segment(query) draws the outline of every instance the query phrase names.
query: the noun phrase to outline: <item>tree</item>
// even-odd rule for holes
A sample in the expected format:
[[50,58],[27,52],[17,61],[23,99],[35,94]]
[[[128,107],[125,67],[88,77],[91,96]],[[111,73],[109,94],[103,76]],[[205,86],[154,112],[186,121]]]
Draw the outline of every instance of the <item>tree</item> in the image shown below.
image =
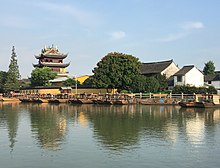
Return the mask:
[[[64,81],[63,85],[66,86],[72,86],[76,85],[76,80],[72,79],[73,78],[68,78],[68,79]],[[80,83],[77,79],[77,84],[79,87]]]
[[94,73],[93,78],[93,84],[94,86],[99,88],[103,87],[104,88],[116,88],[120,90],[131,90],[133,87],[133,83],[136,79],[136,77],[140,75],[140,64],[139,59],[131,55],[124,54],[122,53],[113,52],[108,54],[104,57],[97,63],[97,67],[94,68],[93,73]]
[[133,83],[133,86],[132,91],[135,92],[142,92],[153,93],[158,92],[159,88],[160,85],[158,80],[155,77],[151,76],[153,77],[148,77],[141,75],[139,75]]
[[34,86],[49,86],[52,84],[48,81],[53,79],[58,75],[54,72],[53,72],[51,68],[47,67],[42,67],[44,68],[37,68],[32,71],[30,81],[31,81],[31,85]]
[[0,93],[4,92],[4,89],[7,78],[7,72],[3,71],[0,71]]
[[215,73],[215,69],[214,62],[213,61],[209,61],[206,63],[205,64],[203,71],[205,75],[214,75]]
[[158,91],[162,91],[166,90],[166,89],[168,86],[168,81],[165,74],[163,75],[159,74],[158,73],[155,77],[158,82],[159,82],[159,86]]
[[154,77],[152,76],[153,77],[148,77],[146,78],[145,87],[145,92],[150,93],[154,93],[159,91],[160,85],[159,81]]
[[15,51],[15,47],[13,46],[12,50],[11,61],[10,59],[9,69],[7,73],[7,77],[5,85],[5,90],[7,91],[19,89],[20,85],[19,78],[20,80],[19,65],[18,67],[17,57]]

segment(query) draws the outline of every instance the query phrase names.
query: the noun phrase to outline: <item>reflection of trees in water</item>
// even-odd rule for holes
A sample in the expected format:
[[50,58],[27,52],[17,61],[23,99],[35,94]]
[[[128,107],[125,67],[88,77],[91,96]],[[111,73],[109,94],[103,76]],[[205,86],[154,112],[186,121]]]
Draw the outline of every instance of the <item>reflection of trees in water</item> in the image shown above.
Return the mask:
[[138,135],[140,126],[138,121],[141,115],[137,115],[130,111],[130,106],[108,106],[110,107],[102,106],[97,106],[93,108],[92,109],[92,110],[88,115],[94,126],[95,132],[95,137],[99,138],[103,144],[111,149],[116,150],[118,150],[126,148],[126,146],[130,146],[135,144],[137,143],[139,138]]
[[7,102],[2,102],[0,108],[0,119],[1,125],[5,125],[5,122],[7,126],[9,141],[10,141],[10,145],[11,150],[13,150],[16,140],[18,125],[18,115],[19,109],[17,108],[18,104],[19,103]]
[[29,108],[31,119],[32,132],[34,133],[38,140],[41,146],[41,147],[54,150],[59,149],[59,147],[60,143],[64,140],[64,136],[66,131],[66,121],[65,110],[66,110],[65,106],[56,105],[40,104],[32,104]]
[[161,106],[130,106],[124,105],[122,106],[93,106],[88,114],[88,119],[93,123],[95,131],[95,138],[101,139],[99,141],[111,149],[115,150],[119,150],[137,144],[141,136],[145,136],[145,134],[151,135],[155,135],[156,133],[160,134],[161,138],[166,138],[167,134],[163,132],[166,127],[167,121],[174,114],[177,109],[173,109],[169,107]]

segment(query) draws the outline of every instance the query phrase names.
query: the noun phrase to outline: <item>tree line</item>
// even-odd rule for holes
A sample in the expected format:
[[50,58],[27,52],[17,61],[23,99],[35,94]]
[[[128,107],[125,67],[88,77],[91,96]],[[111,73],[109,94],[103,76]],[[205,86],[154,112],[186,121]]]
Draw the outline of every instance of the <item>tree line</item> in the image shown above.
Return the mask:
[[[117,88],[121,92],[145,92],[150,93],[163,92],[167,90],[168,84],[168,80],[165,75],[158,74],[148,77],[141,74],[140,68],[141,64],[140,59],[132,55],[115,52],[111,52],[102,58],[97,64],[92,71],[93,75],[86,80],[84,82],[82,85],[97,88]],[[7,92],[19,89],[22,85],[20,78],[19,68],[16,55],[14,46],[13,45],[11,58],[8,72],[0,71],[0,92]],[[50,80],[56,78],[57,74],[53,72],[51,68],[47,67],[41,68],[35,68],[31,73],[30,82],[30,86],[51,86]],[[205,65],[203,71],[204,75],[215,74],[215,67],[213,61],[208,61]],[[195,91],[195,87],[193,89],[189,89],[190,86],[178,86],[173,88],[173,93],[177,93],[182,90],[188,92]],[[63,82],[63,86],[73,86],[77,83],[80,87],[80,82],[70,78]],[[212,88],[208,90],[202,89],[196,91],[197,92],[216,92],[215,88]]]

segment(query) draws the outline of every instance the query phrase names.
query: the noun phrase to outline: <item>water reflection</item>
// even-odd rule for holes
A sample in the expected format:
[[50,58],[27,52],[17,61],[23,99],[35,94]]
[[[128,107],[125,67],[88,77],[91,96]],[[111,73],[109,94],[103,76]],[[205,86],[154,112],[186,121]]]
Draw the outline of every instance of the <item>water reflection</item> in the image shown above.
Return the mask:
[[18,115],[19,109],[16,107],[18,107],[18,103],[6,102],[1,102],[0,105],[0,128],[2,127],[6,127],[8,131],[9,145],[12,153],[16,140],[17,133],[18,127]]
[[30,114],[31,126],[32,132],[34,137],[37,139],[40,146],[45,149],[56,150],[60,149],[60,145],[63,140],[65,139],[65,135],[67,130],[67,123],[65,113],[67,106],[58,105],[38,104],[23,104],[22,107],[26,106],[26,108]]
[[[52,150],[62,149],[62,144],[66,144],[71,139],[67,139],[72,130],[79,128],[92,132],[93,138],[96,142],[98,146],[107,150],[123,152],[125,150],[132,150],[136,148],[140,148],[142,143],[150,146],[167,145],[171,145],[182,142],[191,144],[192,145],[200,145],[206,143],[210,138],[215,136],[214,134],[216,126],[220,121],[220,109],[183,109],[178,106],[165,106],[131,105],[114,106],[94,105],[79,105],[79,106],[64,104],[55,105],[45,104],[16,104],[10,103],[8,104],[0,103],[0,129],[7,129],[11,150],[14,146],[16,141],[17,132],[19,125],[19,117],[23,117],[23,113],[27,113],[30,117],[30,124],[32,135],[37,141],[37,145],[43,149]],[[80,131],[76,137],[76,138],[80,136]],[[24,112],[19,115],[18,114],[22,111]]]

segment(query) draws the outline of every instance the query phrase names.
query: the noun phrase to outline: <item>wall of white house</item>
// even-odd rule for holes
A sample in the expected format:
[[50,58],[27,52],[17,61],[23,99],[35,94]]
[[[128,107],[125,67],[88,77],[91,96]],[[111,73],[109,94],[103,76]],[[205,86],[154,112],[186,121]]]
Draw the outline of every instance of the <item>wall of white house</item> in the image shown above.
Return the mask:
[[198,87],[203,86],[204,86],[204,75],[195,67],[193,68],[187,73],[186,72],[185,78],[186,76],[186,83],[190,85]]
[[198,87],[204,86],[204,75],[195,67],[193,68],[187,73],[186,72],[185,79],[186,84],[187,84]]
[[211,84],[207,83],[209,82],[204,82],[208,85],[212,85],[211,86],[215,87],[215,88],[220,90],[220,81],[211,81]]
[[181,82],[177,82],[177,76],[174,76],[174,86],[179,85],[189,85],[199,87],[204,86],[204,76],[198,69],[194,67],[195,68],[193,68],[188,72],[184,75],[186,76],[182,76],[182,80]]
[[175,64],[173,61],[170,65],[171,66],[168,66],[165,70],[161,72],[162,76],[164,73],[166,76],[166,78],[168,78],[175,74],[175,73],[179,71],[179,69]]

